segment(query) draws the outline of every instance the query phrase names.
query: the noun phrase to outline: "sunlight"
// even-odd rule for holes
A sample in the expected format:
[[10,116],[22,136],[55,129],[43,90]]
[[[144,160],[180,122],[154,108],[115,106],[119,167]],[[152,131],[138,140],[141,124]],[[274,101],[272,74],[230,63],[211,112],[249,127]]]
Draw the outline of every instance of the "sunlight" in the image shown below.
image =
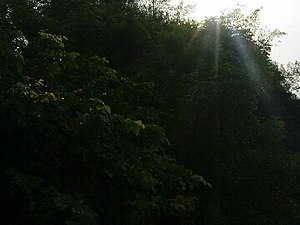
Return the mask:
[[[260,16],[260,20],[263,27],[267,26],[271,29],[278,29],[288,34],[282,41],[281,45],[274,46],[271,55],[272,59],[281,63],[287,64],[290,61],[298,60],[299,58],[300,47],[294,47],[296,46],[300,46],[300,32],[298,32],[298,25],[300,22],[300,15],[298,12],[300,5],[300,1],[296,0],[275,1],[271,0],[250,0],[252,1],[244,0],[212,0],[208,1],[190,0],[183,0],[184,4],[191,5],[195,5],[195,10],[188,15],[191,18],[201,21],[208,17],[219,16],[221,12],[228,12],[240,5],[246,5],[246,14],[258,8],[262,8]],[[171,3],[175,4],[182,1],[180,0],[172,0]]]
[[235,44],[238,51],[239,55],[242,60],[242,62],[246,67],[247,71],[247,75],[252,79],[255,84],[255,87],[258,87],[261,82],[261,76],[260,74],[261,72],[256,62],[254,57],[251,52],[250,52],[244,39],[238,35],[236,36],[235,37]]
[[220,25],[219,21],[217,21],[216,26],[216,31],[215,29],[216,34],[215,45],[215,77],[217,78],[219,74],[219,59],[220,43]]

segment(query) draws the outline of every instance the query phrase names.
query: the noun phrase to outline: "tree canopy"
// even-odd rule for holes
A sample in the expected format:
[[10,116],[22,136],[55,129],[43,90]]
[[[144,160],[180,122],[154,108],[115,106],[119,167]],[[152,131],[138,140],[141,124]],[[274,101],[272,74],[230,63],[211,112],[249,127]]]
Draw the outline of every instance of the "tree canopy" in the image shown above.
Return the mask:
[[292,63],[286,68],[282,68],[271,60],[270,53],[273,42],[282,32],[261,29],[259,25],[259,9],[247,15],[239,8],[230,13],[198,22],[184,18],[187,8],[182,5],[171,7],[167,1],[59,0],[3,0],[0,4],[0,201],[1,208],[0,221],[5,224],[24,224],[49,225],[57,224],[76,225],[109,224],[114,225],[129,224],[167,225],[171,224],[208,225],[295,225],[300,223],[300,160],[299,156],[300,124],[300,102],[295,91],[299,88],[295,81],[299,80],[299,62]]

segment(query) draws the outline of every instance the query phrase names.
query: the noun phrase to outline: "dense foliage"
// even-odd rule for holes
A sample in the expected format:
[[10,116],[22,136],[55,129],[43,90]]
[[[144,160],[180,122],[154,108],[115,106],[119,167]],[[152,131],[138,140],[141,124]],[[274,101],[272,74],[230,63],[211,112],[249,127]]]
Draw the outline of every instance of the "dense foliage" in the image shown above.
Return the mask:
[[58,0],[1,0],[0,5],[0,186],[0,224],[72,225],[109,224],[115,225],[132,224],[278,225],[298,225],[300,221],[300,160],[299,156],[300,134],[300,102],[295,93],[298,88],[294,81],[299,80],[299,62],[292,63],[288,68],[281,68],[271,60],[269,55],[273,40],[283,33],[276,31],[265,31],[258,26],[259,9],[245,16],[240,8],[218,18],[210,18],[200,23],[183,18],[186,10],[182,4],[177,7],[168,6],[168,1]]

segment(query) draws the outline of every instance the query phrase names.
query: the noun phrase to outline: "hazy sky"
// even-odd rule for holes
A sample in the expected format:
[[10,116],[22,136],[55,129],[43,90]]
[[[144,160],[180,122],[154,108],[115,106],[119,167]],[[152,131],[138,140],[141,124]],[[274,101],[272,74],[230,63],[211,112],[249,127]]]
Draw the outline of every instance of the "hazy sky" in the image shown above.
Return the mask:
[[191,15],[198,20],[202,20],[206,17],[218,15],[223,10],[229,11],[234,8],[239,4],[245,5],[250,12],[260,7],[263,7],[260,14],[261,24],[263,27],[267,26],[272,29],[279,29],[279,30],[287,33],[287,35],[280,38],[280,42],[273,49],[271,55],[272,59],[280,63],[285,64],[290,61],[300,60],[300,0],[201,0],[183,0],[185,4],[196,4],[195,12]]

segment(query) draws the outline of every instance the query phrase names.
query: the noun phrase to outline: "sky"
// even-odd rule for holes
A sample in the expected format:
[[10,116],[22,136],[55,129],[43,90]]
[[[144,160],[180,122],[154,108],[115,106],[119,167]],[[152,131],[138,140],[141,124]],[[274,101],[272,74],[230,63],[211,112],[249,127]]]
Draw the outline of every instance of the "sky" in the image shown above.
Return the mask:
[[[296,60],[300,61],[300,0],[183,0],[184,4],[195,4],[195,11],[189,16],[201,21],[206,17],[219,15],[221,11],[229,11],[236,7],[238,4],[245,5],[248,12],[250,12],[258,8],[263,7],[260,14],[261,24],[262,28],[266,26],[271,29],[278,29],[288,34],[281,37],[277,46],[274,46],[271,53],[271,58],[275,61],[281,64],[286,64],[289,62],[293,62]],[[175,2],[178,0],[172,0]]]

